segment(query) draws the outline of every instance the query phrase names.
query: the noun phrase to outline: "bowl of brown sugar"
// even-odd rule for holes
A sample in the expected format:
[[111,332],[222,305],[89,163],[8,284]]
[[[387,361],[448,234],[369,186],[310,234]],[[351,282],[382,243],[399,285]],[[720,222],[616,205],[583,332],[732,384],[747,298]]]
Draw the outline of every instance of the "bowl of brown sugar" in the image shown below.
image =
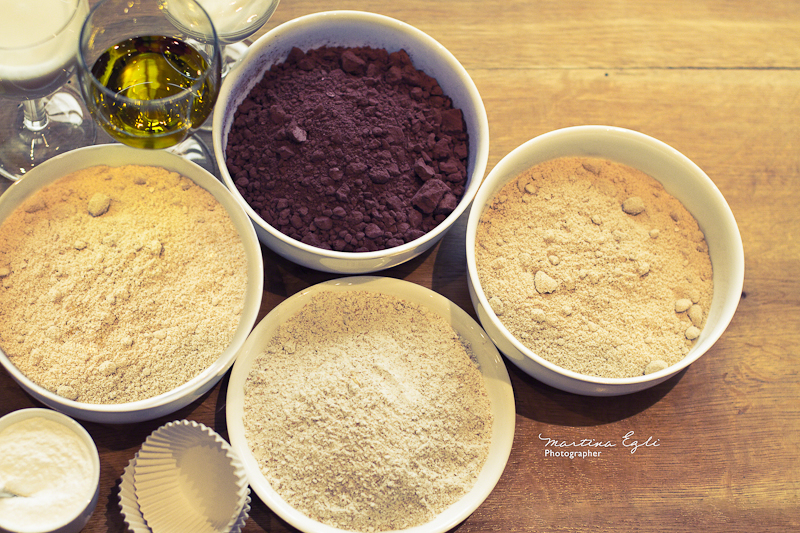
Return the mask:
[[309,268],[341,274],[359,274],[383,270],[412,259],[436,244],[470,205],[486,169],[489,142],[487,116],[476,86],[455,57],[431,37],[404,22],[376,14],[352,11],[334,11],[308,15],[284,23],[259,38],[228,77],[221,90],[213,123],[213,147],[224,181],[252,219],[261,242],[285,258]]
[[724,332],[737,308],[743,284],[744,260],[741,238],[735,219],[720,191],[703,171],[683,155],[662,142],[635,131],[605,126],[580,126],[553,131],[530,140],[503,158],[490,172],[478,193],[468,221],[466,238],[469,292],[482,326],[507,358],[534,378],[564,391],[593,396],[621,395],[649,388],[674,376],[706,353]]
[[161,417],[191,403],[209,390],[229,369],[256,320],[263,291],[263,262],[259,243],[249,218],[218,179],[192,162],[165,151],[143,151],[119,145],[101,145],[68,152],[33,169],[0,196],[0,362],[15,381],[37,400],[74,418],[103,423],[131,423]]

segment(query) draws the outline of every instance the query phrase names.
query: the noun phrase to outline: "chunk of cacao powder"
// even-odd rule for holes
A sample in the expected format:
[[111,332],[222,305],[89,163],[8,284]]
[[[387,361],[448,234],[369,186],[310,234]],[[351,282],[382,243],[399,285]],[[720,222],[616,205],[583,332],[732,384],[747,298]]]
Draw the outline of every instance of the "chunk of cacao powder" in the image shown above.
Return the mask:
[[226,164],[240,193],[265,221],[290,237],[316,247],[351,252],[373,251],[401,245],[430,232],[453,211],[463,196],[467,177],[468,135],[461,110],[454,107],[435,79],[414,67],[405,51],[394,52],[366,47],[323,47],[305,52],[295,47],[284,62],[271,67],[235,112],[226,148]]

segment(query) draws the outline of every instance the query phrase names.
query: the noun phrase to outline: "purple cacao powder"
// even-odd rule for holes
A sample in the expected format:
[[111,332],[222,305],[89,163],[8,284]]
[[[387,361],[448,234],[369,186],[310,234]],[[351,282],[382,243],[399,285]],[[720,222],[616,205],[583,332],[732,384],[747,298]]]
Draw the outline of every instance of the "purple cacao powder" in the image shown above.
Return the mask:
[[295,47],[284,62],[272,66],[236,110],[229,134],[226,149],[226,165],[241,195],[266,222],[288,236],[315,247],[348,252],[374,251],[399,246],[431,231],[455,209],[465,190],[467,174],[468,134],[461,110],[454,107],[435,79],[416,69],[405,51],[392,52],[366,47],[323,47],[305,52]]

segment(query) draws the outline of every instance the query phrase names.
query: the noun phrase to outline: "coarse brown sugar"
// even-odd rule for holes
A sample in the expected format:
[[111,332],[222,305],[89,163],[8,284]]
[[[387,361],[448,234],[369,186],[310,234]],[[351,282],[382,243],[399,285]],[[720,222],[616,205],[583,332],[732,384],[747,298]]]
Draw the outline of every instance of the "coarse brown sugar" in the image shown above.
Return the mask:
[[393,296],[363,291],[318,293],[281,327],[255,361],[246,382],[243,420],[247,441],[261,470],[273,489],[291,506],[311,518],[331,526],[353,531],[380,531],[404,529],[426,523],[470,491],[486,459],[490,445],[493,420],[490,401],[480,371],[449,322],[417,304]]
[[98,404],[126,403],[153,397],[186,383],[214,362],[231,341],[242,311],[246,281],[246,263],[243,244],[227,213],[212,195],[185,177],[158,167],[128,165],[120,167],[95,166],[65,176],[35,193],[7,217],[0,229],[0,347],[22,374],[44,388],[70,400]]
[[682,360],[701,333],[713,294],[712,268],[705,238],[692,215],[653,178],[633,168],[603,159],[571,157],[547,161],[531,168],[504,186],[492,199],[482,215],[477,229],[475,254],[480,283],[495,314],[514,337],[539,356],[561,367],[584,375],[614,378],[632,377],[661,370]]

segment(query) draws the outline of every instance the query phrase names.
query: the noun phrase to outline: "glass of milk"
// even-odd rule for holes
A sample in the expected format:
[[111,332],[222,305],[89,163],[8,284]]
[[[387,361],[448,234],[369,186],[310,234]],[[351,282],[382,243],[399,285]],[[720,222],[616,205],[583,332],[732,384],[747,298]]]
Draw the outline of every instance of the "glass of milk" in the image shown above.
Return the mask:
[[36,165],[58,154],[76,148],[93,144],[96,138],[95,127],[78,92],[69,88],[69,81],[75,72],[77,63],[78,40],[81,26],[88,13],[88,0],[38,0],[31,2],[20,0],[0,0],[0,119],[0,175],[15,181]]

